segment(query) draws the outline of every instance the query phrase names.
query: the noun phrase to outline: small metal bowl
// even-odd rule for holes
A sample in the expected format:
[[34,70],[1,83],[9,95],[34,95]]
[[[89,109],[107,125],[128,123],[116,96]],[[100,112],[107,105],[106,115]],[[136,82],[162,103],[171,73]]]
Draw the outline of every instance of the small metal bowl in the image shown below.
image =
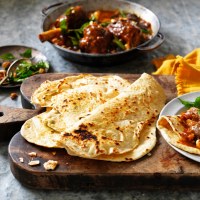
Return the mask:
[[139,4],[127,1],[119,0],[77,0],[75,1],[70,1],[61,3],[53,4],[47,7],[42,10],[44,17],[42,24],[42,30],[45,31],[49,30],[50,25],[62,14],[64,13],[66,9],[72,6],[80,5],[83,6],[86,11],[98,10],[101,9],[106,10],[110,10],[119,9],[130,13],[134,13],[138,16],[147,21],[151,23],[153,33],[152,34],[152,38],[136,47],[132,48],[132,49],[115,53],[101,54],[93,54],[73,51],[54,44],[52,44],[61,56],[65,58],[70,61],[77,63],[93,65],[110,65],[125,62],[131,59],[134,59],[135,55],[141,52],[145,52],[153,50],[159,47],[163,43],[164,39],[163,34],[159,32],[160,27],[160,23],[158,17],[151,11],[143,6]]

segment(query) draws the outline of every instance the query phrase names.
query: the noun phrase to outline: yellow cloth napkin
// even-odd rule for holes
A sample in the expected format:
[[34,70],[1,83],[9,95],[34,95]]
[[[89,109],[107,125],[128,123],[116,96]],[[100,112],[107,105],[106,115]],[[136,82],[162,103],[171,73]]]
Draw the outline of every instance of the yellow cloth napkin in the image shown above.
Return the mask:
[[175,75],[175,80],[178,93],[178,97],[179,96],[183,94],[191,92],[200,91],[200,48],[197,48],[190,53],[184,57],[178,55],[178,56],[171,55],[171,54],[163,58],[157,58],[152,61],[152,63],[156,66],[157,70],[151,74],[158,75]]

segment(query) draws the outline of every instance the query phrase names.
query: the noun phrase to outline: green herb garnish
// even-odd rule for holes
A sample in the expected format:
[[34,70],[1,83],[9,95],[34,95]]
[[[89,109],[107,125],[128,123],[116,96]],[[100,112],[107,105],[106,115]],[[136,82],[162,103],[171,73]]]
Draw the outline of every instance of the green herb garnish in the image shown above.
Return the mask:
[[[79,44],[79,41],[82,37],[84,29],[88,26],[90,22],[88,22],[84,23],[79,29],[70,29],[69,28],[68,33],[74,33],[75,35],[75,37],[71,36],[70,37],[72,41],[73,39],[72,43],[74,43],[75,42],[76,44],[75,40],[75,38],[78,42]],[[76,46],[78,45],[74,45]]]
[[79,29],[69,29],[68,33],[69,32],[76,32],[80,34],[83,34],[84,29],[88,26],[90,22],[88,22],[84,23]]
[[187,108],[195,107],[200,109],[200,96],[196,98],[194,102],[188,101],[178,98],[183,105]]
[[71,12],[74,7],[70,7],[66,9],[68,10],[65,11],[65,15],[67,16],[70,15]]
[[26,51],[20,54],[20,56],[24,57],[25,58],[31,58],[32,56],[32,50],[31,49],[27,49]]
[[97,20],[95,14],[92,14],[90,18],[90,21],[96,21]]
[[67,16],[70,15],[71,11],[73,8],[74,7],[69,7],[65,12],[66,17]]
[[4,60],[10,60],[8,61],[15,59],[15,56],[11,53],[6,53],[2,55],[1,54],[0,58]]
[[102,22],[101,25],[102,27],[106,27],[111,23],[107,22]]
[[116,36],[113,40],[113,44],[114,43],[120,48],[123,50],[125,50],[125,47],[121,40],[119,40]]
[[62,19],[60,22],[60,26],[62,33],[62,34],[66,34],[67,32],[68,27],[66,19]]
[[127,15],[125,12],[120,10],[119,12],[120,12],[121,17],[125,18]]
[[141,29],[142,33],[149,34],[150,34],[150,31],[146,29]]
[[22,82],[25,78],[32,76],[32,75],[40,73],[40,70],[43,69],[46,71],[49,67],[49,65],[48,63],[44,61],[40,61],[36,63],[31,63],[26,61],[22,61],[17,67],[15,72],[10,75],[12,76],[8,77],[8,81],[11,83],[18,83]]
[[69,38],[70,38],[73,45],[74,46],[78,46],[79,44],[79,39],[78,39],[75,37],[69,36]]

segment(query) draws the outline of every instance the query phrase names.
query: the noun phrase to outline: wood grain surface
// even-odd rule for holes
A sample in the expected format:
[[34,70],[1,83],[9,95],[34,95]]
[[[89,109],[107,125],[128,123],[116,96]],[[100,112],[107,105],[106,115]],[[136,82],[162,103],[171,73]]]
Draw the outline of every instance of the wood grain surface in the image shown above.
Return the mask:
[[6,106],[1,106],[0,104],[0,141],[5,141],[11,139],[14,134],[20,130],[22,125],[25,121],[26,120],[40,113],[41,111],[41,109],[40,108],[34,109],[36,110],[17,108],[13,108]]
[[[178,153],[167,144],[158,132],[157,135],[158,140],[156,146],[151,153],[136,161],[125,163],[126,162],[117,163],[106,161],[100,161],[81,158],[77,157],[69,156],[64,149],[49,149],[31,144],[24,140],[19,132],[11,139],[9,146],[10,167],[13,174],[22,184],[28,187],[40,189],[44,189],[89,190],[98,190],[107,189],[116,190],[143,189],[158,189],[162,188],[177,189],[200,189],[200,172],[199,163],[186,158]],[[26,80],[21,87],[21,92],[24,98],[24,102],[29,102],[32,92],[44,81],[48,79],[53,80],[65,77],[70,74],[46,74],[32,77]],[[168,101],[176,96],[176,89],[173,76],[157,76],[155,77],[163,87],[166,93]],[[55,171],[46,171],[43,166],[44,162],[49,160],[55,160],[59,163]],[[125,75],[119,75],[133,82],[141,75],[131,74]],[[31,160],[40,160],[40,165],[36,166],[29,166],[28,163]],[[37,152],[37,157],[28,156],[30,152]],[[20,157],[24,159],[24,163],[20,162]]]

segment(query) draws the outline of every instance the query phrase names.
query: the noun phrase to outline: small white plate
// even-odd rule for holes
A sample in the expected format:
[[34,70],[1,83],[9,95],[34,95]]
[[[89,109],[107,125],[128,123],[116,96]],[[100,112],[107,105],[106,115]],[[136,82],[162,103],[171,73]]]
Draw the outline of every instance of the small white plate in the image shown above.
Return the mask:
[[[179,113],[187,109],[183,105],[178,98],[189,101],[194,101],[199,95],[200,97],[200,91],[198,92],[196,92],[188,93],[173,99],[165,105],[161,112],[160,113],[159,117],[163,115],[176,115],[181,114]],[[185,156],[195,161],[200,162],[200,156],[198,155],[192,154],[182,150],[169,143],[164,135],[161,133],[163,137],[171,147],[175,149],[176,151]]]

